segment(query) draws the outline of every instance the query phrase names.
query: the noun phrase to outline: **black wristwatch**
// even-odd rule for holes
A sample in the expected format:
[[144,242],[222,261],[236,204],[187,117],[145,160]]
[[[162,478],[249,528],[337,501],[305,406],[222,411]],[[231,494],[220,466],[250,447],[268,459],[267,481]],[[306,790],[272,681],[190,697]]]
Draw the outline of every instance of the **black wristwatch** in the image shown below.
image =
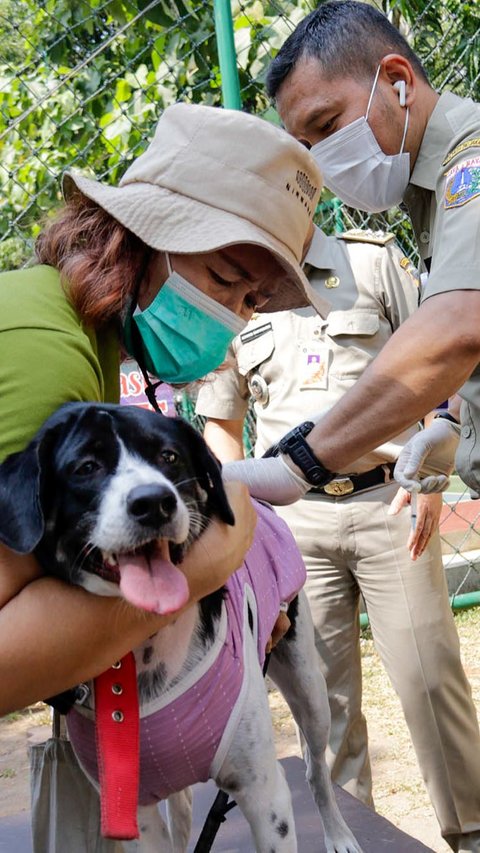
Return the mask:
[[322,487],[335,478],[336,474],[326,469],[315,455],[312,449],[305,440],[305,436],[309,434],[314,427],[314,423],[310,421],[305,421],[286,434],[278,443],[267,450],[264,456],[275,456],[281,453],[287,454],[300,469],[308,482],[313,486]]

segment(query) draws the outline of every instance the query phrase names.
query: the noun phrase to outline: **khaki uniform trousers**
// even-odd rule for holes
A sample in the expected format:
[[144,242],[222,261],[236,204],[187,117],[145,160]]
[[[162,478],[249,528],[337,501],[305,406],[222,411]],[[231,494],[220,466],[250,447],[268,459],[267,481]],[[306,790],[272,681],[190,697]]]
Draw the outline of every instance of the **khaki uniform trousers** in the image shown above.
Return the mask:
[[343,498],[316,495],[302,499],[292,506],[275,508],[292,529],[307,566],[306,588],[312,612],[321,664],[327,683],[332,719],[328,761],[334,781],[365,802],[371,803],[371,781],[366,722],[361,709],[361,665],[359,635],[359,601],[361,592],[367,608],[376,648],[401,702],[421,771],[442,832],[454,850],[480,850],[480,736],[470,688],[461,663],[458,637],[449,603],[438,532],[422,556],[412,563],[406,545],[410,527],[410,512],[408,506],[396,517],[386,513],[398,487],[393,482]]

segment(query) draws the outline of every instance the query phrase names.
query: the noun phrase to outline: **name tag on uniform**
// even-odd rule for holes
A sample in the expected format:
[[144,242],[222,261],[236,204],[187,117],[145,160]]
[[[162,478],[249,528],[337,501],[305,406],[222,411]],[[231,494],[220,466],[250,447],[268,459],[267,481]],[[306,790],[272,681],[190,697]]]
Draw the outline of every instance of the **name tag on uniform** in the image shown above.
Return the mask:
[[315,389],[326,389],[328,381],[328,373],[330,352],[329,347],[322,343],[315,341],[311,341],[302,347],[300,386],[300,390]]
[[252,328],[240,334],[240,339],[243,345],[251,342],[261,337],[273,329],[271,321],[262,325]]

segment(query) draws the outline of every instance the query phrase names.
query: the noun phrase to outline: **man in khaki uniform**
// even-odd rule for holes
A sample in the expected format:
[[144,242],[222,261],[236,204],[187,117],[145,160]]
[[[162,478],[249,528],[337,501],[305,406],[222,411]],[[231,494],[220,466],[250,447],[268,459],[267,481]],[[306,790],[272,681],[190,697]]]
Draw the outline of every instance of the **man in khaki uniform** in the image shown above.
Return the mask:
[[[455,464],[465,483],[480,492],[480,328],[480,104],[447,91],[440,95],[433,90],[418,57],[382,13],[365,3],[341,0],[322,3],[298,25],[272,62],[267,77],[267,93],[273,98],[287,130],[308,146],[324,174],[325,184],[346,202],[365,211],[379,211],[403,202],[411,217],[423,265],[429,276],[421,307],[399,331],[352,391],[310,432],[307,442],[321,467],[324,480],[347,468],[355,458],[391,437],[462,388],[461,437]],[[451,433],[447,427],[443,433],[437,429],[423,463],[449,452]],[[278,463],[278,477],[285,477],[286,466]],[[297,476],[299,469],[287,461]]]
[[[441,95],[429,120],[404,199],[416,234],[421,258],[430,274],[423,297],[424,301],[440,294],[462,297],[462,292],[478,291],[480,285],[480,105],[446,91]],[[478,494],[480,489],[480,370],[478,349],[475,345],[475,366],[460,392],[462,400],[460,441],[456,456],[456,468],[461,477]],[[474,304],[477,320],[480,313],[480,307]],[[459,324],[458,335],[467,334]],[[436,452],[441,452],[441,445],[437,444]],[[445,432],[445,444],[450,436]],[[458,302],[458,313],[463,310]]]
[[[454,827],[459,815],[474,820],[480,796],[480,743],[475,712],[459,654],[459,644],[449,604],[437,525],[442,501],[439,495],[419,499],[419,525],[431,541],[413,564],[407,545],[410,532],[410,513],[406,507],[397,515],[390,515],[388,509],[398,487],[392,479],[393,465],[404,442],[419,429],[415,425],[393,440],[354,461],[345,476],[309,493],[295,504],[278,510],[292,528],[307,565],[307,591],[313,615],[320,661],[327,681],[332,717],[329,762],[334,780],[368,804],[372,802],[366,723],[361,710],[361,669],[358,616],[360,592],[365,599],[376,645],[401,702],[428,790],[443,831]],[[257,441],[255,453],[258,457],[298,421],[322,414],[338,401],[358,379],[395,331],[417,308],[419,294],[416,273],[389,236],[357,231],[329,238],[316,229],[306,260],[310,281],[316,291],[328,297],[332,308],[325,321],[309,309],[257,315],[232,345],[236,366],[220,372],[200,388],[196,411],[209,418],[205,436],[221,460],[241,458],[243,421],[252,394],[257,416]]]
[[[430,275],[420,308],[398,330],[351,390],[312,429],[308,426],[281,440],[282,453],[273,459],[246,460],[234,476],[248,482],[252,495],[267,477],[289,502],[308,491],[311,485],[326,485],[336,472],[348,471],[358,458],[398,434],[459,389],[462,402],[460,446],[456,461],[460,476],[476,491],[480,491],[480,231],[480,105],[447,92],[441,96],[432,88],[418,57],[384,15],[369,4],[343,0],[322,3],[298,25],[272,62],[267,77],[267,91],[274,100],[287,131],[308,146],[324,174],[325,184],[347,203],[366,211],[383,211],[403,200],[408,206],[425,267]],[[480,851],[480,794],[476,776],[457,768],[471,789],[462,806],[453,806],[438,815],[443,834],[454,851]],[[438,431],[439,420],[434,420],[435,431],[416,458],[433,469],[444,453],[449,457],[450,429]],[[452,698],[451,728],[464,725],[460,705]],[[431,644],[437,642],[437,631],[431,630]],[[413,475],[422,483],[419,466]],[[425,440],[420,432],[411,441]],[[439,747],[438,760],[443,761],[443,750]]]

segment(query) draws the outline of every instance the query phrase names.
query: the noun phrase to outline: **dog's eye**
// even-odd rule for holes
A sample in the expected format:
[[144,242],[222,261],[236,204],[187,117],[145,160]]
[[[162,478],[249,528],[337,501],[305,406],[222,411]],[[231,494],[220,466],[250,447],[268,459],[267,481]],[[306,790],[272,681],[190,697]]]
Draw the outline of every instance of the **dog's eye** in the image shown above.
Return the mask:
[[171,450],[164,450],[161,454],[163,461],[169,464],[174,464],[178,459],[178,454],[175,452]]
[[87,460],[75,467],[75,474],[82,476],[87,476],[92,474],[96,472],[99,468],[99,464],[94,460]]

